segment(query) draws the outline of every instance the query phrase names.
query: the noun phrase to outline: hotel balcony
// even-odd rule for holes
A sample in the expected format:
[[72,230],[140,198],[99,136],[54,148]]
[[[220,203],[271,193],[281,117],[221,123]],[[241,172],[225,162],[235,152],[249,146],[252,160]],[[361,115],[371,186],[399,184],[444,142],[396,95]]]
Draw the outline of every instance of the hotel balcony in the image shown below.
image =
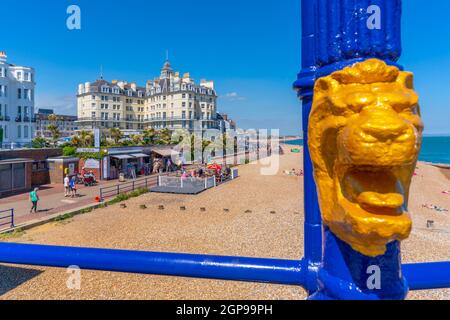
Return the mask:
[[121,129],[131,129],[130,126],[135,125],[141,126],[143,130],[145,125],[146,126],[158,129],[166,128],[171,129],[178,129],[182,128],[191,130],[195,129],[195,122],[197,121],[201,123],[201,128],[206,129],[219,129],[219,122],[215,119],[191,119],[180,117],[171,117],[163,118],[145,119],[139,120],[135,118],[121,119],[119,120],[110,118],[106,119],[99,117],[87,117],[83,118],[79,118],[75,123],[81,128],[88,128],[86,127],[94,128],[98,127],[107,129],[115,127]]

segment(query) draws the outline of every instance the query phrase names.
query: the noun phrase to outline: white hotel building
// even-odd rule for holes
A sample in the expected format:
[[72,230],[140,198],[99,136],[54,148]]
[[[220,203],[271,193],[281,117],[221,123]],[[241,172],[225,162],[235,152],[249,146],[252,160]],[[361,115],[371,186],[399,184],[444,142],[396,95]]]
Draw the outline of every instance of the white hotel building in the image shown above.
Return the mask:
[[102,79],[92,83],[79,84],[77,99],[78,109],[78,128],[87,130],[96,128],[105,129],[115,127],[130,132],[141,131],[146,128],[162,129],[166,128],[170,130],[185,129],[192,131],[199,128],[206,129],[220,129],[220,120],[217,114],[217,97],[213,81],[202,80],[197,85],[187,72],[182,76],[172,70],[170,63],[166,61],[158,78],[148,81],[145,88],[132,83],[116,80],[109,82]]
[[5,52],[0,51],[0,126],[3,130],[3,145],[0,147],[13,148],[28,146],[33,138],[35,129],[34,108],[35,72],[33,68],[13,65],[7,62],[7,56]]

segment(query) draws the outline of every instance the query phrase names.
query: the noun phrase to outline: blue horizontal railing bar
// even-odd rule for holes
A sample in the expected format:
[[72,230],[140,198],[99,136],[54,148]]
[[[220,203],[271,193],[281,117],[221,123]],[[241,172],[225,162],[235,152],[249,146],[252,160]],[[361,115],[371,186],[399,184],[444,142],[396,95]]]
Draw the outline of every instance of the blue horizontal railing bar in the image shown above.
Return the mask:
[[406,264],[402,266],[403,273],[408,283],[410,290],[426,290],[437,289],[450,288],[450,262],[436,262],[434,263],[428,263]]
[[170,253],[161,253],[136,251],[70,247],[39,245],[4,243],[0,243],[0,263],[68,268],[70,266],[76,266],[82,269],[174,276],[256,282],[303,286],[305,276],[302,261],[270,259],[203,255]]

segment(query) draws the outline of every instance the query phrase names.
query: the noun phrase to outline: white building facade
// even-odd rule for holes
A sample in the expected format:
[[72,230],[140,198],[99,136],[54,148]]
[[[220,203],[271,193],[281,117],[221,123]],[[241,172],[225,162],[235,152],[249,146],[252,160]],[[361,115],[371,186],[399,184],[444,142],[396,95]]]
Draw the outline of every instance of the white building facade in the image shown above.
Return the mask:
[[33,68],[13,65],[7,62],[7,54],[1,50],[0,55],[0,126],[3,130],[3,141],[2,148],[12,148],[25,147],[30,145],[34,135],[35,129],[34,107],[35,83],[35,72]]
[[199,84],[195,83],[187,72],[182,76],[172,70],[170,63],[166,61],[158,78],[148,81],[145,88],[123,81],[116,81],[108,82],[102,79],[92,83],[79,84],[77,99],[78,115],[78,128],[88,130],[96,128],[106,129],[115,127],[127,131],[141,131],[147,128],[176,130],[177,129],[187,129],[191,131],[200,127],[204,130],[209,129],[219,129],[220,125],[217,113],[217,98],[213,81],[201,80]]

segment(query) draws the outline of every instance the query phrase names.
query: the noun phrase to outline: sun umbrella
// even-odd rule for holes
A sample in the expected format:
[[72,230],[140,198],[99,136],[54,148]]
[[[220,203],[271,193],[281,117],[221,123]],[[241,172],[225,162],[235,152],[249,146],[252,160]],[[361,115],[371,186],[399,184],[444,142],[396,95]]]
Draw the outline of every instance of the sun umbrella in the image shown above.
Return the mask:
[[222,168],[223,167],[218,164],[211,164],[210,166],[209,164],[207,168],[213,170],[221,170]]

